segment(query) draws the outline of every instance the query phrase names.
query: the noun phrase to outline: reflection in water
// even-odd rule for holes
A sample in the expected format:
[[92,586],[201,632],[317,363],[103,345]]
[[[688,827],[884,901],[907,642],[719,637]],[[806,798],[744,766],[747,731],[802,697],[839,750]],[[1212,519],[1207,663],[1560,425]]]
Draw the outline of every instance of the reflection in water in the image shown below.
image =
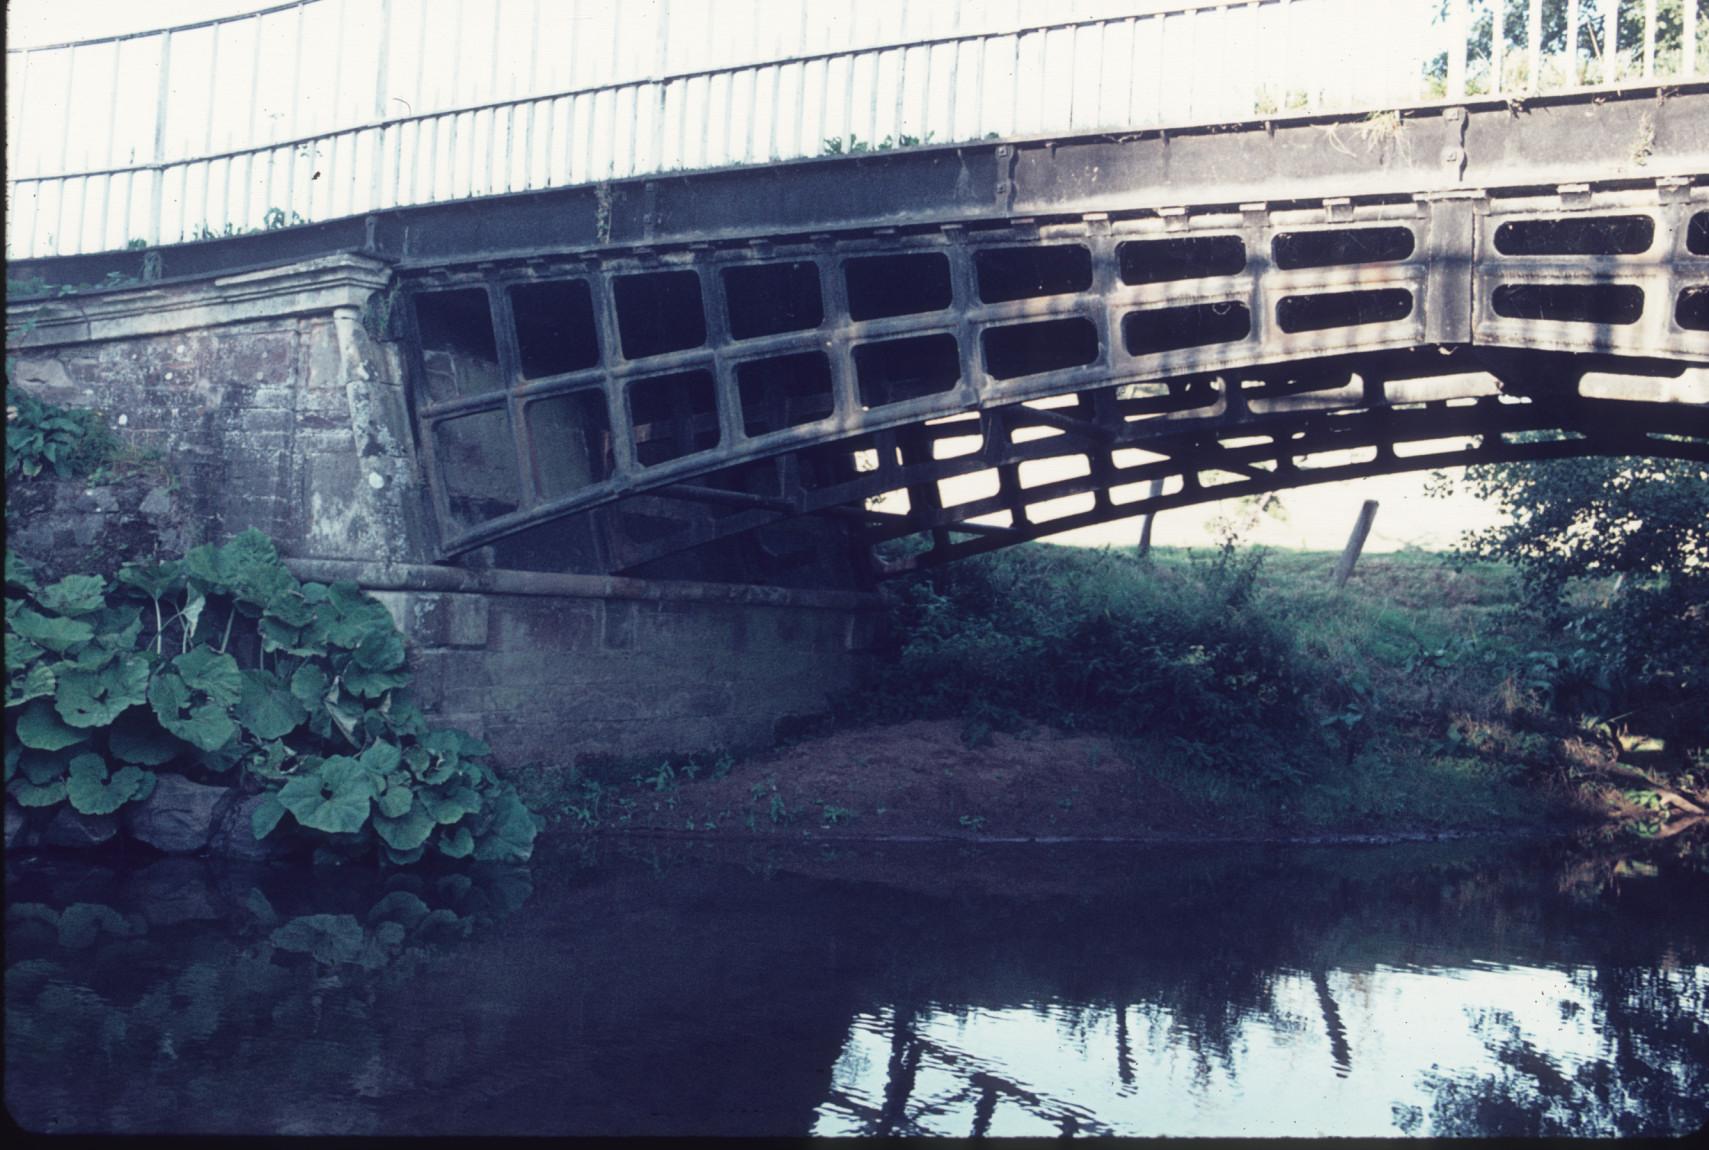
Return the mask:
[[[1603,1030],[1597,1021],[1596,971],[1511,967],[1415,970],[1379,967],[1356,976],[1340,971],[1278,975],[1272,1011],[1253,1013],[1239,1027],[1226,1064],[1212,1069],[1193,1053],[1180,1017],[1136,1003],[1097,1010],[1068,1023],[1047,1005],[971,1011],[939,1007],[903,1014],[887,1009],[856,1017],[812,1132],[824,1136],[873,1134],[1047,1136],[1062,1132],[1195,1136],[1381,1134],[1602,1136],[1644,1130],[1692,1130],[1703,1120],[1702,972],[1673,972],[1674,999],[1655,1016],[1674,1018],[1677,1043],[1621,1070],[1619,1048],[1632,1032]],[[1333,999],[1332,986],[1347,991],[1354,1039],[1332,1021],[1323,1029],[1302,1025],[1303,1013]],[[902,1079],[873,1052],[903,1034],[917,1056]],[[1130,1014],[1141,1017],[1141,1076],[1124,1071]],[[1354,1052],[1361,1069],[1357,1083],[1349,1071]]]
[[1640,868],[1594,865],[1535,846],[1293,850],[871,847],[782,855],[745,847],[734,856],[663,847],[596,861],[539,858],[528,872],[371,876],[166,860],[140,872],[24,859],[7,868],[6,1101],[16,1119],[36,1130],[446,1134],[984,1135],[1654,1134],[1693,1131],[1709,1116],[1709,923],[1678,908],[1705,905],[1702,860],[1664,858]]

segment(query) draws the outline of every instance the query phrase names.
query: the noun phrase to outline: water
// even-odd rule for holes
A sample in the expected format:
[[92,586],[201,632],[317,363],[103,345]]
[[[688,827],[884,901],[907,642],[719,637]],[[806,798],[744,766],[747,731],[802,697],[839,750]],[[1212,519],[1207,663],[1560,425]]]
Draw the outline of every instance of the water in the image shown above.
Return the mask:
[[7,870],[5,1088],[11,1115],[33,1131],[408,1134],[1479,1135],[1679,1134],[1709,1120],[1709,902],[1702,853],[1586,856],[1554,845],[1261,848],[794,846],[738,841],[711,850],[680,842],[612,844],[536,862],[532,869],[395,877],[191,861],[11,859]]

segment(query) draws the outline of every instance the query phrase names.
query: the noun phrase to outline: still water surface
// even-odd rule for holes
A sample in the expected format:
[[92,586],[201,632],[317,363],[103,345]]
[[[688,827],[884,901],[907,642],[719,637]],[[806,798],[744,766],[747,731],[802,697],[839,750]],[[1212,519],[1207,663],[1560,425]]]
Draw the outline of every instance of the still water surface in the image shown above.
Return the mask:
[[1298,1135],[1679,1134],[1709,1120],[1709,883],[1700,857],[1594,858],[1543,844],[1303,848],[800,846],[625,843],[537,860],[531,869],[392,876],[177,860],[16,858],[7,865],[5,1095],[12,1116],[33,1130],[339,1134]]

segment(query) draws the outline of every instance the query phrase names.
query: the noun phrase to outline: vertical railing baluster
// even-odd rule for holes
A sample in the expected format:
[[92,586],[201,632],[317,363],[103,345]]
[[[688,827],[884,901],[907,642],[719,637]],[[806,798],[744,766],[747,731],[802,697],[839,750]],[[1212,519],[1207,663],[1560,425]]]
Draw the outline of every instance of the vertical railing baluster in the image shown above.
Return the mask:
[[1467,56],[1467,23],[1466,0],[1447,0],[1447,19],[1449,39],[1447,54],[1447,79],[1446,98],[1450,100],[1464,99]]
[[[209,73],[209,88],[207,98],[203,153],[207,154],[213,152],[214,127],[216,99],[219,88],[218,80],[220,40],[224,22],[213,24],[210,50]],[[215,221],[210,214],[212,163],[204,164],[202,186],[202,209],[204,217],[204,227],[210,230]]]
[[523,131],[525,163],[523,188],[530,189],[534,188],[534,130],[539,101],[533,98],[539,96],[538,71],[541,35],[540,21],[542,0],[533,0],[531,27],[527,92],[530,99],[527,105]]
[[[899,141],[905,110],[906,80],[909,49],[904,45],[898,51],[898,60],[895,103],[893,114],[893,137]],[[875,140],[874,145],[876,148],[876,122],[874,128]]]
[[75,79],[77,48],[74,43],[67,51],[66,81],[64,98],[61,105],[65,119],[60,131],[61,146],[59,170],[62,174],[69,166],[69,145],[73,134],[70,128],[72,121],[72,103],[75,93]]
[[387,114],[392,26],[392,0],[380,0],[379,27],[377,42],[376,78],[373,111],[374,120],[384,120]]
[[164,190],[164,163],[166,128],[170,94],[169,79],[172,35],[169,30],[161,33],[161,44],[157,99],[153,163],[154,169],[150,216],[147,238],[149,246],[156,246],[160,243]]
[[852,137],[854,132],[854,78],[857,55],[851,54],[845,57],[846,64],[844,78],[844,96],[841,121],[842,125],[841,134],[846,137]]
[[[298,134],[301,98],[305,11],[305,6],[300,5],[295,9],[296,23],[295,44],[293,56],[290,104],[287,113],[286,140],[295,140]],[[280,209],[288,223],[293,221],[296,185],[296,159],[299,145],[290,144],[285,156],[284,191],[285,203]]]
[[1492,18],[1490,61],[1490,92],[1497,95],[1501,94],[1504,86],[1503,81],[1505,42],[1504,26],[1505,20],[1505,0],[1491,0]]
[[1647,80],[1655,75],[1655,65],[1658,11],[1657,0],[1646,0],[1644,20],[1643,75]]
[[415,78],[411,93],[412,101],[410,108],[411,113],[420,113],[428,111],[425,96],[425,65],[427,38],[427,16],[425,0],[417,0],[416,8],[417,22],[417,44]]
[[1528,91],[1533,94],[1541,92],[1542,50],[1542,37],[1541,26],[1542,0],[1530,0],[1527,21],[1528,66]]
[[[1620,48],[1619,33],[1619,0],[1603,0],[1603,40],[1602,44],[1604,51],[1601,81],[1606,84],[1616,82],[1618,78],[1618,56]],[[1606,11],[1611,6],[1612,12]]]
[[[30,122],[24,111],[27,105],[30,73],[34,54],[27,50],[20,53],[21,59],[17,66],[18,78],[17,100],[15,106],[16,112],[9,121],[10,130],[6,132],[6,148],[7,170],[16,172],[29,154],[21,142],[26,138],[24,130]],[[39,166],[33,170],[39,171]]]
[[553,187],[554,142],[557,116],[558,99],[553,99],[546,106],[546,121],[543,148],[544,163],[543,168],[542,187]]
[[[491,40],[491,65],[489,73],[489,87],[485,100],[493,103],[501,98],[498,88],[498,61],[503,5],[494,2],[493,7],[494,16]],[[497,136],[497,107],[489,108],[484,186],[489,194],[498,188],[494,171]],[[507,140],[506,159],[508,165],[509,149]],[[474,182],[471,178],[471,194],[474,194]],[[471,168],[475,162],[471,153]],[[507,165],[506,178],[508,186],[508,169]],[[472,116],[472,124],[478,119]]]
[[1693,77],[1696,73],[1698,8],[1698,0],[1684,0],[1682,14],[1682,52],[1681,71],[1684,76]]
[[1580,17],[1580,0],[1567,0],[1566,63],[1566,84],[1568,88],[1578,86],[1577,52]]
[[[1258,91],[1262,84],[1261,0],[1250,0],[1245,9],[1249,32],[1251,52],[1247,73],[1248,80],[1253,86],[1248,92],[1244,101],[1245,113],[1250,114],[1257,109]],[[1130,17],[1129,22],[1130,54],[1131,59],[1131,40],[1134,34],[1134,22]],[[1130,90],[1131,94],[1131,73],[1130,69]]]
[[[114,42],[113,66],[111,76],[112,92],[109,103],[109,116],[105,157],[105,163],[108,168],[116,167],[116,136],[117,128],[119,81],[121,74],[122,51],[126,41],[120,40]],[[108,234],[111,227],[110,212],[112,187],[115,175],[109,172],[103,180],[101,207],[100,243],[104,247],[108,246]],[[121,237],[120,246],[124,243]]]
[[668,73],[669,55],[670,0],[660,0],[660,9],[653,77],[657,92],[651,163],[654,171],[663,170],[666,133],[667,100],[668,86],[664,80]]

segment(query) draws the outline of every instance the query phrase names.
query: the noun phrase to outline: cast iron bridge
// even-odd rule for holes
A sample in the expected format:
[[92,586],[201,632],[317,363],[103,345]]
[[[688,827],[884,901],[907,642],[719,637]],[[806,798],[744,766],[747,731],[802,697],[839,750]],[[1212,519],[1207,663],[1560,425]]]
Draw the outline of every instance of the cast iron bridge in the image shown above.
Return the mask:
[[[138,260],[156,276],[346,249],[392,263],[397,283],[383,322],[407,349],[418,454],[445,562],[487,547],[506,565],[810,582],[889,539],[926,541],[874,569],[888,574],[1082,526],[1223,498],[1408,470],[1601,453],[1709,460],[1709,88],[1696,78],[1696,35],[1677,36],[1669,77],[1659,69],[1667,31],[1650,2],[1638,41],[1619,56],[1620,8],[1609,10],[1592,73],[1544,83],[1549,4],[1508,0],[1480,50],[1456,1],[1440,97],[1377,108],[1356,98],[1269,109],[1243,93],[1237,117],[1166,124],[1128,99],[1125,127],[1067,116],[1062,130],[867,150],[791,159],[777,143],[783,105],[771,106],[772,161],[690,172],[663,161],[665,113],[693,80],[658,76],[632,83],[635,130],[656,131],[654,165],[627,179],[520,191],[472,187],[456,202],[406,203],[402,193],[326,223],[139,254],[80,255],[52,262],[88,281]],[[951,42],[949,126],[967,42],[978,42],[981,92],[992,31],[901,46],[901,58]],[[1169,15],[1247,12],[1255,54],[1267,3],[1173,5]],[[746,65],[757,77],[820,61],[829,93],[834,54]],[[1571,2],[1564,60],[1579,61],[1580,5]],[[908,121],[897,95],[892,136],[932,115],[929,77],[919,119]],[[1126,26],[1130,45],[1147,13],[1059,27]],[[402,168],[376,162],[367,179],[401,188]],[[1529,60],[1515,91],[1503,58]],[[721,139],[734,140],[728,96]]]

